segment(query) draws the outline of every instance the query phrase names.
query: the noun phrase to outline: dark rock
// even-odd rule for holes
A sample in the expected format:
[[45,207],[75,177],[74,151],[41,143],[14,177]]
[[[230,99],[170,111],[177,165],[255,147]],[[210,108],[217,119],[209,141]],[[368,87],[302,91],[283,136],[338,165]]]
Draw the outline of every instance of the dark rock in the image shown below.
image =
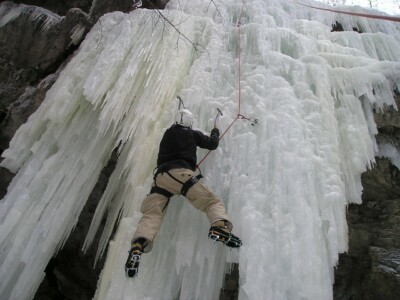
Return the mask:
[[[39,288],[35,296],[34,300],[50,299],[89,300],[93,298],[97,286],[97,282],[105,260],[105,255],[95,264],[95,258],[97,250],[95,246],[89,248],[86,253],[82,253],[82,247],[88,231],[99,200],[101,197],[107,185],[109,177],[115,168],[118,158],[115,150],[107,165],[101,172],[99,179],[81,213],[77,225],[69,237],[66,243],[56,256],[50,262],[46,269],[46,275]],[[99,233],[92,244],[97,245],[101,236]],[[104,219],[99,231],[101,232],[105,223]]]
[[0,167],[0,199],[4,198],[7,192],[7,189],[15,174],[12,173],[7,169]]
[[363,196],[363,201],[374,200],[379,200],[383,201],[389,199],[393,199],[400,198],[400,173],[399,169],[391,163],[389,159],[383,158],[376,158],[376,162],[373,169],[367,172],[362,175],[362,180],[364,189]]
[[133,1],[131,0],[106,0],[102,1],[93,1],[93,4],[90,10],[90,16],[92,21],[95,22],[102,16],[107,13],[115,11],[130,12],[133,8]]
[[[0,26],[0,108],[2,123],[6,117],[10,117],[10,109],[26,104],[26,98],[35,94],[36,85],[50,74],[54,73],[76,48],[84,37],[88,27],[88,16],[79,9],[70,9],[64,18],[60,16],[41,8],[8,2],[1,2],[0,11],[1,16],[18,12],[13,19]],[[1,132],[0,137],[2,150],[5,144],[4,136],[9,134],[9,128],[6,127],[7,133]],[[26,120],[26,114],[32,114],[38,106],[32,106],[33,110],[24,109],[24,116],[18,117]],[[35,96],[35,102],[40,102],[39,97]],[[46,93],[42,93],[42,100]],[[9,107],[13,103],[13,107]]]
[[[335,278],[334,299],[398,299],[397,296],[390,297],[390,295],[398,295],[399,285],[394,284],[400,277],[400,268],[393,268],[398,273],[392,272],[391,274],[392,278],[389,285],[388,273],[387,275],[382,268],[377,267],[379,264],[384,265],[399,265],[398,258],[392,253],[399,253],[400,249],[400,233],[398,229],[400,225],[400,198],[396,199],[372,200],[365,199],[362,205],[350,205],[348,212],[349,234],[349,251],[345,254],[341,254]],[[376,249],[381,249],[378,253]]]
[[220,295],[219,300],[234,300],[238,299],[239,289],[239,264],[235,263],[233,263],[231,267],[231,272],[225,274],[224,284],[221,290],[221,294]]
[[394,249],[388,249],[377,247],[369,247],[369,255],[371,259],[371,272],[366,281],[366,293],[368,298],[364,299],[381,299],[394,300],[399,298],[400,292],[400,248]]
[[47,77],[42,81],[41,81],[37,87],[28,86],[23,94],[14,102],[8,107],[5,115],[1,123],[2,129],[0,132],[0,151],[3,152],[7,147],[8,149],[8,144],[17,129],[28,120],[28,117],[39,107],[43,100],[48,90],[56,80],[58,77],[58,72]]
[[[348,211],[349,239],[349,249],[348,253],[340,255],[339,263],[335,273],[334,300],[352,300],[356,299],[369,300],[381,299],[394,300],[399,298],[400,286],[400,232],[397,228],[400,228],[400,170],[387,158],[377,158],[373,168],[362,175],[363,193],[363,201],[361,205],[350,204]],[[379,133],[377,137],[378,144],[391,144],[399,149],[400,143],[400,113],[392,108],[386,108],[384,112],[375,113],[375,119]],[[399,108],[399,96],[397,93],[396,98],[397,105]]]
[[142,8],[153,9],[164,9],[166,5],[169,1],[170,0],[155,0],[151,1],[147,0],[143,0],[145,1],[142,1]]
[[146,0],[142,1],[138,0],[106,0],[102,1],[93,1],[93,4],[90,10],[90,17],[93,24],[102,16],[107,13],[115,11],[119,11],[127,13],[139,7],[149,9],[163,9],[170,0],[158,0],[150,1]]
[[92,4],[92,0],[66,0],[62,1],[46,0],[13,0],[13,2],[21,4],[21,3],[29,5],[41,7],[54,12],[60,15],[65,15],[69,9],[74,8],[78,8],[88,13]]
[[[65,54],[70,46],[79,44],[80,38],[72,39],[76,34],[77,29],[85,28],[88,21],[88,16],[79,9],[69,10],[65,18],[47,10],[21,4],[19,5],[9,2],[4,2],[0,5],[4,15],[9,14],[18,13],[17,16],[2,26],[0,32],[0,56],[2,60],[19,70],[28,70],[35,74],[41,75],[45,73],[49,74],[55,71],[59,65],[65,58]],[[31,80],[33,76],[24,76]],[[24,77],[20,80],[25,82]]]

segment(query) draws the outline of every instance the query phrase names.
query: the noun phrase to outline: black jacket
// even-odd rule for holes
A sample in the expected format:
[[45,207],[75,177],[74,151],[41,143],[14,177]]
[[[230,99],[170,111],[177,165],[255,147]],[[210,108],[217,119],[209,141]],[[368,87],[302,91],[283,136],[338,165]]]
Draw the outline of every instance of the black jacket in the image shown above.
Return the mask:
[[218,147],[219,141],[219,130],[215,127],[211,132],[210,137],[205,135],[201,132],[190,128],[179,125],[172,125],[165,133],[160,143],[160,145],[157,163],[158,171],[167,171],[174,168],[187,168],[192,170],[196,170],[197,158],[196,153],[197,147],[214,150]]

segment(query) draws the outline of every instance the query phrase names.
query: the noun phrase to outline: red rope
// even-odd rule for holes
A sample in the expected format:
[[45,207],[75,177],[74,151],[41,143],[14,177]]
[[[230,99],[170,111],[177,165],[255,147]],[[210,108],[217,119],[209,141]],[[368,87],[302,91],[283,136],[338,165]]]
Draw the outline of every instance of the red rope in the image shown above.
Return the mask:
[[[245,5],[245,0],[243,0],[237,24],[237,29],[238,51],[238,112],[236,117],[222,134],[220,137],[220,141],[224,136],[238,119],[242,119],[251,120],[241,115],[241,47],[240,41],[241,31],[241,23],[240,21],[242,17],[243,13],[243,9]],[[197,168],[199,168],[200,164],[208,157],[211,152],[211,149],[200,161],[197,165]]]
[[[243,13],[243,8],[245,4],[244,0],[243,1],[241,8],[240,14],[238,19],[237,28],[238,51],[238,115],[240,114],[241,108],[241,47],[240,39],[241,33],[241,20]],[[238,119],[236,118],[234,122]]]
[[[237,26],[238,30],[237,29],[238,41],[238,112],[236,117],[222,134],[220,137],[220,141],[238,119],[243,119],[251,121],[254,121],[252,120],[246,117],[241,114],[241,50],[240,38],[241,34],[241,23],[240,21],[242,17],[243,13],[243,9],[246,4],[245,0],[243,0],[240,13],[238,20]],[[312,6],[307,5],[297,2],[297,4],[307,7],[320,10],[351,15],[365,17],[369,18],[382,19],[391,21],[400,22],[400,17],[394,17],[361,13],[346,12],[338,10],[333,9],[329,9]],[[200,161],[197,165],[197,169],[203,161],[208,157],[211,152],[211,149]],[[258,123],[256,118],[253,123]]]
[[296,2],[298,4],[307,7],[319,10],[328,11],[332,12],[345,14],[350,15],[359,16],[369,18],[380,19],[392,21],[396,22],[400,22],[400,17],[395,17],[378,15],[362,13],[348,12],[343,11],[334,9],[330,9],[312,6],[311,6]]

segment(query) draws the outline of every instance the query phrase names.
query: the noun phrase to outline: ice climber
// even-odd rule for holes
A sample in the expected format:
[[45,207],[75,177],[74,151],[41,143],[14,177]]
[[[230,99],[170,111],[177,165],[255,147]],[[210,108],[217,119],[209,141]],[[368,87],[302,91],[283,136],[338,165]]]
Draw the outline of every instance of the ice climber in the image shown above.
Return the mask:
[[156,170],[151,190],[141,205],[142,217],[139,222],[131,243],[131,248],[125,266],[125,272],[128,277],[135,277],[138,273],[141,254],[148,252],[152,249],[154,239],[161,226],[169,200],[174,195],[184,195],[194,207],[204,212],[207,216],[211,225],[208,236],[214,240],[219,241],[232,248],[240,248],[241,240],[231,233],[232,225],[228,218],[224,204],[199,180],[203,176],[195,174],[197,159],[196,155],[197,147],[214,150],[219,146],[219,131],[216,127],[211,131],[211,135],[207,136],[199,131],[192,129],[193,119],[192,113],[186,109],[180,109],[176,115],[175,122],[165,133],[160,143]]

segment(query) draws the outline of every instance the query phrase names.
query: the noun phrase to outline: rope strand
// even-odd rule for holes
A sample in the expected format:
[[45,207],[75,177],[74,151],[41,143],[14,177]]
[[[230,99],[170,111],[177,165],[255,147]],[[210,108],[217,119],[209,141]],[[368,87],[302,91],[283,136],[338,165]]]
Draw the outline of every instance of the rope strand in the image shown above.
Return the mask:
[[[224,136],[238,119],[244,119],[252,121],[251,120],[251,119],[244,117],[241,113],[241,45],[240,41],[241,31],[241,20],[243,13],[243,9],[245,5],[245,0],[243,0],[242,3],[241,10],[238,18],[237,27],[238,60],[238,112],[236,117],[222,134],[219,139],[220,141]],[[208,157],[211,152],[211,150],[207,152],[207,153],[200,161],[197,165],[197,168],[199,168],[200,164]]]
[[363,13],[350,12],[336,9],[331,9],[313,6],[308,5],[297,2],[296,1],[297,4],[310,8],[319,10],[332,12],[349,15],[364,17],[369,18],[385,20],[397,22],[400,22],[400,17],[396,17],[384,15],[380,15]]

